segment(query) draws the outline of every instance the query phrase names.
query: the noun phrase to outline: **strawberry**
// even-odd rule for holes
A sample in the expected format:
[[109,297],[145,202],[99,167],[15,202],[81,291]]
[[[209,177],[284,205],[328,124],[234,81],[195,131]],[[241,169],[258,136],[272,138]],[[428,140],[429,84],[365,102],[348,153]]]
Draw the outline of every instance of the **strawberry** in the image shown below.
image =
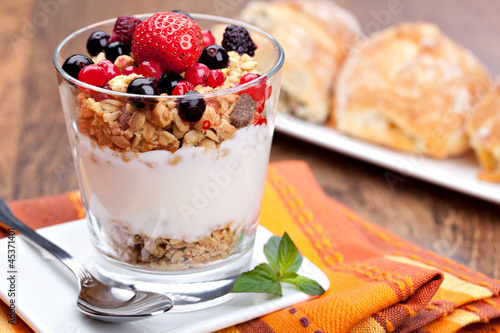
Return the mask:
[[190,18],[182,14],[167,12],[159,12],[143,22],[136,28],[132,42],[132,52],[136,63],[141,63],[146,60],[152,60],[157,62],[161,65],[163,72],[175,72],[179,73],[183,72],[197,61],[203,49],[202,33],[200,27]]

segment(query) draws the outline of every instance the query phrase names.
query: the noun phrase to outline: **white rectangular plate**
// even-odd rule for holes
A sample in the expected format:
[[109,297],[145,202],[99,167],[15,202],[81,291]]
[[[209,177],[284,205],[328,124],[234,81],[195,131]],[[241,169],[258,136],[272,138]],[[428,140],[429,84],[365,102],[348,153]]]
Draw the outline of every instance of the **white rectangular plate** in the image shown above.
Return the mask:
[[[110,323],[100,322],[80,313],[76,306],[76,300],[79,292],[76,279],[66,267],[52,256],[27,242],[23,236],[15,236],[17,259],[16,313],[36,331],[45,333],[54,332],[91,333],[98,332],[121,333],[150,332],[210,332],[252,319],[312,298],[287,284],[283,284],[283,296],[279,297],[262,294],[235,294],[231,300],[223,304],[202,310],[184,313],[168,313],[149,319],[131,323]],[[38,232],[64,249],[80,260],[92,271],[94,266],[93,257],[94,253],[91,248],[89,231],[85,220],[79,220],[41,229]],[[330,284],[327,276],[305,257],[298,274],[317,280],[326,291]],[[263,251],[264,244],[272,234],[259,225],[252,260],[252,267],[266,261]],[[7,294],[9,287],[5,277],[0,280],[0,296],[4,302],[11,301]],[[0,249],[1,257],[6,262],[7,254],[7,238],[0,239]]]
[[380,176],[386,177],[388,185],[392,189],[397,189],[398,183],[406,177],[413,177],[460,192],[496,203],[500,203],[500,184],[481,181],[476,178],[481,168],[472,153],[462,157],[438,160],[401,152],[386,148],[342,134],[326,126],[309,123],[287,115],[279,114],[276,123],[276,130],[280,132],[326,148],[388,169],[397,173],[387,172]]

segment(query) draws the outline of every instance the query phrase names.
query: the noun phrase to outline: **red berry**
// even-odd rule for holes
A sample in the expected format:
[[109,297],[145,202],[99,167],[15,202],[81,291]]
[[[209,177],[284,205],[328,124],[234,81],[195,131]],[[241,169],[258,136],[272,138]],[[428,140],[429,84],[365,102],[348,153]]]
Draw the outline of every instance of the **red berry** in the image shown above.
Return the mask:
[[205,130],[206,130],[210,129],[211,125],[210,121],[206,120],[203,123],[202,129],[203,128]]
[[259,115],[259,117],[254,124],[256,126],[260,126],[258,125],[266,124],[267,126],[267,119],[266,117],[261,115],[260,117]]
[[210,45],[216,44],[216,41],[213,35],[210,30],[205,29],[200,31],[202,32],[203,48],[204,48]]
[[206,65],[199,63],[195,63],[185,71],[185,80],[191,83],[195,86],[200,85],[205,85],[210,70]]
[[127,15],[123,15],[118,17],[115,23],[113,30],[113,34],[107,43],[110,43],[116,41],[123,43],[124,45],[131,46],[134,33],[138,25],[142,23],[142,21],[134,16]]
[[[254,86],[245,90],[244,92],[251,96],[255,101],[259,102],[265,99],[266,89],[266,83],[263,79],[261,82]],[[243,84],[247,83],[260,77],[261,76],[256,74],[250,73],[249,73],[240,78],[240,85]]]
[[118,67],[111,62],[110,60],[104,59],[105,60],[101,60],[98,64],[98,66],[104,69],[106,74],[106,82],[121,74],[121,73]]
[[[115,99],[109,95],[102,93],[95,93],[94,96],[95,101],[98,102],[99,102],[106,99]],[[107,90],[111,90],[110,84],[106,83],[100,87]]]
[[202,35],[200,27],[190,18],[184,15],[170,12],[159,12],[140,24],[135,31],[132,43],[132,51],[134,58],[137,63],[141,63],[146,60],[153,60],[158,62],[161,66],[163,72],[175,72],[179,73],[183,72],[197,61],[203,49]]
[[107,77],[105,69],[97,65],[93,64],[94,65],[89,65],[83,68],[80,72],[78,76],[79,80],[88,84],[93,85],[99,87],[103,85],[103,84],[107,82],[106,77]]
[[146,60],[141,63],[137,69],[137,74],[141,74],[145,77],[153,77],[157,79],[155,80],[158,80],[162,73],[161,67],[159,63],[155,61],[150,60]]
[[138,68],[134,66],[126,66],[122,71],[122,75],[138,74]]
[[225,79],[224,75],[221,70],[216,69],[214,70],[210,70],[207,80],[207,85],[213,88],[215,88],[222,85],[223,84]]
[[172,95],[183,95],[190,91],[194,90],[194,85],[187,81],[179,81],[173,90],[172,93]]

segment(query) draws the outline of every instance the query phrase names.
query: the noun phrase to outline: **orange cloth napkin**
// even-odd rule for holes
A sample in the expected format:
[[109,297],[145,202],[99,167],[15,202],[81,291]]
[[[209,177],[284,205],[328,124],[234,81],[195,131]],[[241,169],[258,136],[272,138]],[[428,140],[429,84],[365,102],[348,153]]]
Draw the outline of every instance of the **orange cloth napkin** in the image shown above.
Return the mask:
[[[303,254],[327,274],[331,284],[330,289],[322,296],[286,309],[219,331],[219,333],[296,332],[326,333],[345,332],[500,332],[500,282],[409,243],[365,220],[323,193],[306,164],[302,162],[283,162],[270,165],[265,189],[261,218],[261,224],[278,236],[287,232]],[[56,196],[10,203],[11,208],[17,216],[35,228],[82,218],[83,212],[78,194],[74,192]],[[32,332],[30,328],[18,318],[15,327],[7,323],[7,307],[1,303],[0,332]]]

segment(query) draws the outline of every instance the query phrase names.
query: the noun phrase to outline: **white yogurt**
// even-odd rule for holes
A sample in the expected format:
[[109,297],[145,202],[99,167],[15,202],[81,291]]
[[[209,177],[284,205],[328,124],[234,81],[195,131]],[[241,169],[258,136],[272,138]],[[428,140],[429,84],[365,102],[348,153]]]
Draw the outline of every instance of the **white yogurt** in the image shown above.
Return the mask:
[[90,210],[102,225],[114,220],[127,225],[132,232],[149,236],[177,239],[191,242],[210,236],[212,231],[228,226],[233,230],[255,224],[259,215],[272,138],[270,130],[267,126],[249,126],[237,131],[232,139],[224,141],[218,150],[214,149],[210,150],[200,147],[184,147],[173,153],[166,151],[153,151],[128,155],[129,159],[123,159],[121,154],[110,149],[97,147],[87,137],[80,135],[78,139],[79,159],[84,194]]

